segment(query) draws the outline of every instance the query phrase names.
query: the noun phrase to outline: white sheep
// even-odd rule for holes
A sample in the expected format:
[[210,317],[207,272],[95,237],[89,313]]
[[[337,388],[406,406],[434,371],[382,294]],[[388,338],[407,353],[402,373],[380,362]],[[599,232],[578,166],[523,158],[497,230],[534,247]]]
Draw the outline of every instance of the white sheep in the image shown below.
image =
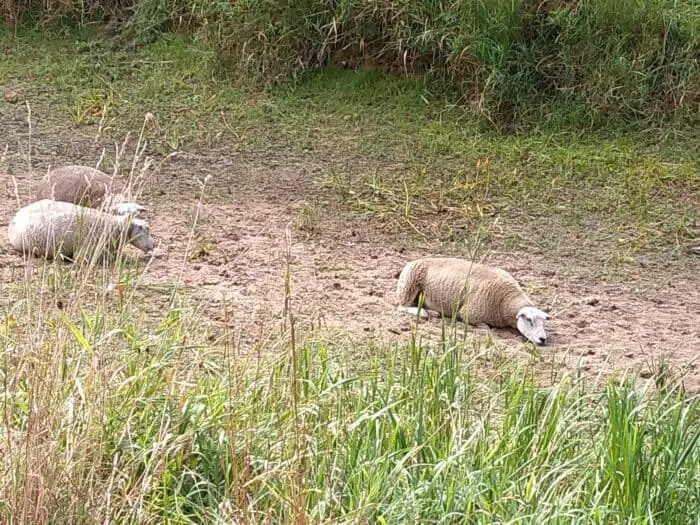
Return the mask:
[[148,252],[155,248],[155,242],[151,235],[148,223],[144,220],[124,215],[113,215],[98,210],[60,201],[42,199],[20,209],[12,219],[8,228],[9,240],[15,250],[38,257],[54,258],[59,257],[75,260],[97,253],[103,257],[112,257],[118,247],[128,242],[144,252]]
[[[398,311],[428,317],[428,309],[448,317],[453,315],[475,326],[484,325],[499,328],[514,327],[529,340],[539,345],[545,345],[547,337],[544,327],[544,321],[549,319],[549,315],[535,307],[514,278],[504,270],[462,259],[437,257],[417,259],[406,264],[399,274],[397,287]],[[419,300],[422,293],[424,310],[419,307]]]
[[118,215],[126,215],[137,214],[147,209],[145,207],[135,202],[129,191],[118,181],[101,171],[91,167],[76,165],[67,165],[49,171],[39,183],[34,200],[49,199],[77,204],[83,206],[100,209]]

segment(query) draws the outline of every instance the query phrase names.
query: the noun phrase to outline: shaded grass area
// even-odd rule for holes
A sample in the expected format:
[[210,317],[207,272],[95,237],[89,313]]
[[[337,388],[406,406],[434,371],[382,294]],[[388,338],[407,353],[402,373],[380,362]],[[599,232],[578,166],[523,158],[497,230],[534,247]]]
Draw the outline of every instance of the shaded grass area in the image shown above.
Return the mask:
[[[424,83],[377,72],[349,72],[331,68],[307,74],[293,85],[260,92],[206,75],[208,48],[195,38],[167,37],[134,52],[115,51],[90,28],[57,41],[32,32],[3,37],[2,46],[8,59],[0,67],[3,83],[40,106],[41,118],[55,126],[100,130],[107,137],[121,138],[128,129],[138,129],[147,111],[156,117],[147,132],[155,152],[165,154],[178,149],[235,150],[252,155],[283,159],[288,155],[301,156],[322,165],[320,179],[351,211],[376,218],[389,233],[409,232],[418,239],[448,243],[465,239],[499,248],[527,247],[548,250],[573,240],[567,233],[596,230],[595,242],[580,240],[613,267],[651,249],[682,251],[693,234],[690,227],[696,215],[700,190],[700,153],[697,146],[697,128],[665,128],[632,133],[616,126],[594,132],[569,131],[542,121],[542,129],[525,134],[498,134],[484,129],[429,90]],[[552,234],[540,232],[545,221]],[[6,104],[3,113],[13,110]]]
[[332,63],[396,71],[422,77],[462,106],[465,111],[499,129],[524,129],[536,124],[545,117],[564,125],[606,127],[610,119],[644,127],[697,119],[700,73],[696,58],[700,50],[700,18],[695,1],[649,0],[621,3],[614,0],[562,1],[513,0],[444,2],[413,0],[389,2],[382,0],[293,0],[283,3],[248,0],[231,3],[196,0],[65,0],[55,3],[15,0],[0,4],[0,15],[13,24],[27,19],[52,27],[60,23],[79,24],[110,19],[111,30],[124,45],[136,46],[179,31],[197,36],[208,53],[206,64],[219,75],[258,85],[285,83],[305,71]]
[[[553,378],[549,386],[537,386],[528,367],[516,367],[495,350],[470,343],[447,325],[440,341],[424,342],[417,331],[409,344],[378,350],[296,339],[288,322],[282,336],[270,338],[260,353],[245,356],[235,345],[235,335],[204,323],[175,286],[171,291],[169,305],[153,320],[143,318],[134,279],[125,279],[122,300],[100,293],[101,272],[52,264],[28,274],[4,291],[15,303],[3,314],[0,350],[3,384],[1,437],[3,494],[0,516],[34,523],[111,521],[148,523],[237,522],[450,522],[491,523],[515,519],[527,522],[614,521],[684,523],[693,522],[700,508],[697,490],[700,472],[700,403],[685,397],[675,380],[658,367],[655,389],[643,390],[623,377],[599,391],[574,376]],[[55,305],[69,290],[76,295],[67,309]]]

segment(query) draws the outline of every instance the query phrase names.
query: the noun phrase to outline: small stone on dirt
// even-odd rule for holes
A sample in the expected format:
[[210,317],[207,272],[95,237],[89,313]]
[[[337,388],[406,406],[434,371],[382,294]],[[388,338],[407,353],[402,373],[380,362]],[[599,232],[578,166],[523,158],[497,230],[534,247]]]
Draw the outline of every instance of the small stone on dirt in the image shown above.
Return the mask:
[[584,299],[584,303],[591,306],[594,306],[600,303],[599,297],[591,296]]
[[342,285],[338,282],[334,282],[333,284],[333,288],[336,290],[340,290],[342,287]]
[[634,353],[632,352],[628,352],[624,354],[624,357],[629,358],[630,358],[634,357]]
[[4,96],[5,100],[9,103],[16,104],[19,100],[19,94],[15,91],[11,90],[7,90]]
[[652,372],[648,370],[644,370],[640,372],[640,377],[645,378],[643,379],[648,379],[652,377]]

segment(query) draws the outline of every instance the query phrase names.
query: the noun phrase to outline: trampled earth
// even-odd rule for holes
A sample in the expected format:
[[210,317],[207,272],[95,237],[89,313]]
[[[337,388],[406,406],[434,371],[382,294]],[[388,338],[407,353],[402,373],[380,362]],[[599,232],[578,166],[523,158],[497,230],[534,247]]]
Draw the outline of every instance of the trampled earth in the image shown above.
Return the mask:
[[[408,341],[415,319],[395,312],[394,293],[397,271],[412,258],[428,255],[469,255],[468,247],[458,240],[448,245],[411,240],[409,236],[388,232],[371,216],[349,212],[322,183],[325,162],[311,154],[243,154],[229,147],[181,152],[167,156],[151,152],[153,165],[143,173],[141,201],[149,207],[148,218],[159,246],[152,259],[128,247],[129,256],[141,258],[147,270],[138,285],[139,308],[148,313],[159,313],[167,302],[169,286],[180,282],[206,322],[217,328],[226,325],[239,338],[241,350],[259,348],[267,334],[283,323],[286,267],[291,267],[291,289],[298,334],[377,343]],[[605,280],[596,278],[596,258],[580,253],[595,245],[595,232],[573,233],[560,250],[493,250],[485,254],[484,260],[512,272],[539,306],[553,315],[548,327],[550,344],[536,352],[511,330],[470,330],[478,340],[492,339],[491,351],[511,359],[531,361],[534,368],[573,372],[577,367],[593,380],[629,369],[651,379],[663,360],[671,364],[675,372],[685,374],[684,387],[691,392],[700,391],[700,259],[688,254],[668,254],[668,260],[652,257],[630,267],[624,276]],[[4,232],[19,203],[28,204],[35,185],[49,167],[72,163],[95,166],[104,150],[114,152],[114,142],[95,138],[95,129],[56,127],[46,115],[34,114],[30,151],[27,125],[20,106],[12,106],[15,118],[3,119],[0,170],[3,178],[0,223]],[[0,277],[4,288],[25,262],[11,248],[5,236],[0,253]],[[439,319],[418,323],[417,332],[421,337],[437,339],[442,329]]]

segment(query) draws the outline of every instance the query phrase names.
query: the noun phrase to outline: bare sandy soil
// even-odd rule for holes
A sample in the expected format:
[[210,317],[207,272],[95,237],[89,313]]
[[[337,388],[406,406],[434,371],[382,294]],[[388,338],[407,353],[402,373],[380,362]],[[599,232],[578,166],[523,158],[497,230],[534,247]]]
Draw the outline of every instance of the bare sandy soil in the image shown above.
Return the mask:
[[[167,287],[180,279],[205,316],[214,324],[227,324],[241,335],[241,346],[253,348],[270,328],[279,326],[284,306],[284,279],[287,256],[287,228],[291,228],[291,282],[297,330],[318,329],[332,337],[388,343],[408,340],[412,318],[394,312],[395,273],[410,259],[426,255],[467,255],[458,245],[438,251],[385,234],[371,218],[349,215],[318,183],[321,167],[310,158],[265,159],[247,158],[228,150],[181,154],[163,162],[145,181],[142,200],[148,207],[152,231],[160,244],[140,285],[148,301],[140,307],[153,312],[161,311],[167,299]],[[600,281],[592,278],[591,260],[577,255],[575,244],[579,241],[572,235],[572,252],[489,252],[486,261],[511,271],[539,305],[553,315],[548,327],[550,343],[539,351],[541,366],[573,370],[578,360],[584,373],[594,379],[630,369],[650,379],[663,358],[685,375],[684,385],[689,392],[700,392],[700,280],[698,272],[700,257],[664,271],[662,263],[639,266],[623,279]],[[4,231],[17,208],[13,175],[23,204],[29,202],[33,187],[50,166],[72,163],[95,165],[104,145],[74,130],[53,131],[36,126],[29,172],[21,122],[3,123],[6,149],[0,164],[3,180],[0,204],[0,226]],[[476,331],[474,338],[489,338],[504,354],[520,360],[533,360],[532,348],[511,330]],[[22,259],[11,251],[5,234],[0,251],[0,280],[5,285]],[[440,320],[421,322],[418,331],[427,338],[439,338]],[[302,221],[304,203],[317,202],[318,216]],[[131,256],[139,257],[137,250],[129,248]]]

